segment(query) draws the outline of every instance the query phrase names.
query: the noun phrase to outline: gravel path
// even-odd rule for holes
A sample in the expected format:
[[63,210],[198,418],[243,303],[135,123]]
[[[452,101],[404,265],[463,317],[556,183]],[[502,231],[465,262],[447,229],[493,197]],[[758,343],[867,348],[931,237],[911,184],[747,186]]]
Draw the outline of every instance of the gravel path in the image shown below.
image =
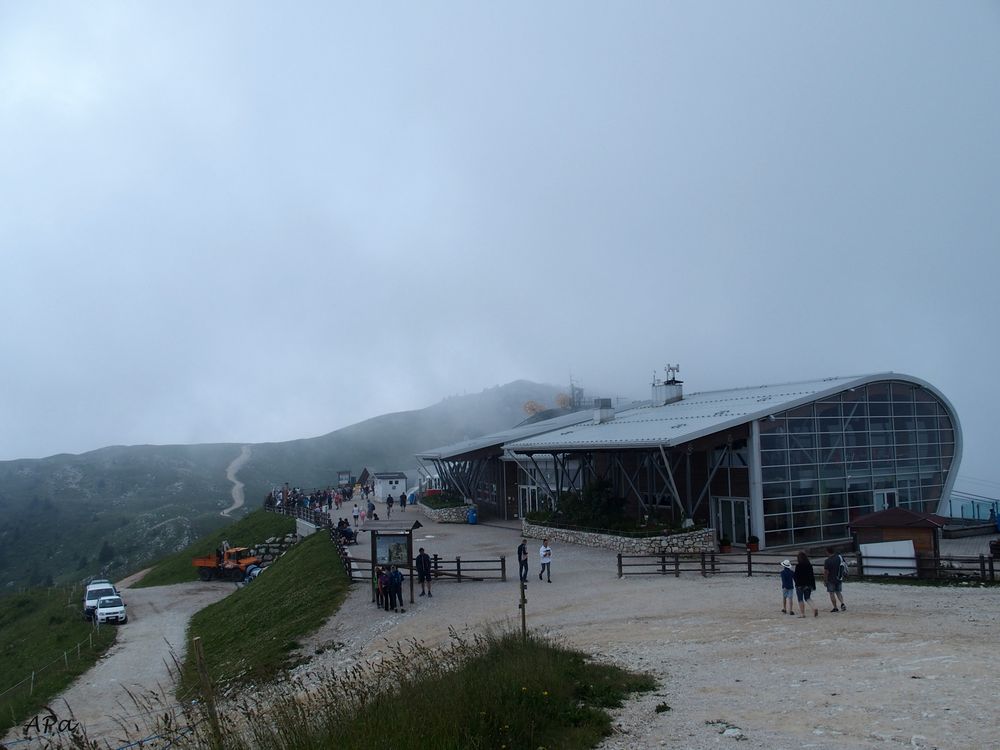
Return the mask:
[[[233,583],[199,582],[138,589],[123,588],[139,576],[134,576],[118,584],[128,608],[129,623],[119,626],[116,642],[97,664],[50,704],[60,718],[76,717],[93,738],[121,736],[120,722],[144,724],[139,711],[129,692],[139,697],[159,688],[162,694],[172,695],[172,653],[183,661],[187,623],[195,612],[222,598],[234,590]],[[19,742],[10,746],[15,749],[42,747],[42,742]],[[12,732],[7,739],[16,739],[18,732]]]
[[236,478],[238,472],[249,459],[251,455],[251,446],[243,446],[240,455],[235,458],[226,469],[226,477],[233,485],[231,491],[231,495],[233,499],[233,504],[219,513],[225,517],[230,517],[232,512],[243,506],[245,501],[244,488],[244,483],[240,481]]
[[[616,716],[616,731],[601,747],[609,749],[737,747],[744,748],[999,748],[994,723],[996,678],[1000,664],[995,642],[1000,609],[998,589],[924,588],[847,581],[845,588],[848,612],[832,614],[824,592],[816,599],[821,615],[804,619],[782,615],[777,576],[721,575],[705,579],[697,575],[616,577],[614,553],[569,545],[554,545],[553,584],[538,582],[537,540],[528,540],[532,556],[527,605],[529,627],[607,661],[657,675],[661,688],[628,703]],[[393,642],[413,638],[432,644],[447,642],[449,625],[474,631],[489,623],[519,625],[517,573],[513,554],[520,537],[516,527],[438,525],[422,517],[414,545],[445,556],[484,557],[507,555],[511,582],[439,583],[433,599],[421,598],[402,615],[376,610],[366,590],[355,587],[341,612],[304,645],[305,654],[328,648],[298,672],[305,676],[316,667],[348,668],[359,655],[375,659]],[[671,707],[657,714],[657,704]]]
[[[660,688],[630,701],[615,713],[615,732],[600,747],[619,750],[668,747],[696,749],[733,747],[775,750],[798,748],[1000,748],[994,724],[996,676],[1000,670],[1000,652],[995,646],[1000,610],[1000,590],[896,586],[850,581],[844,586],[848,612],[832,614],[819,595],[820,617],[801,619],[781,615],[778,579],[775,575],[649,576],[616,577],[614,553],[569,545],[554,545],[553,584],[538,582],[537,540],[528,540],[532,556],[527,608],[529,627],[609,662],[656,675]],[[419,598],[401,614],[376,610],[365,587],[354,585],[342,610],[303,644],[302,652],[312,660],[295,671],[307,684],[317,670],[350,668],[359,658],[379,658],[394,643],[415,638],[429,645],[446,644],[449,627],[472,633],[490,625],[519,626],[515,549],[520,537],[517,526],[441,525],[408,511],[406,525],[419,518],[425,527],[415,532],[415,546],[446,557],[481,558],[507,556],[509,582],[436,583],[433,598]],[[166,666],[171,648],[183,649],[185,625],[193,612],[231,592],[232,584],[197,583],[125,591],[131,617],[110,654],[54,704],[58,712],[64,698],[94,736],[116,736],[117,718],[135,711],[125,689],[140,693],[170,683]]]

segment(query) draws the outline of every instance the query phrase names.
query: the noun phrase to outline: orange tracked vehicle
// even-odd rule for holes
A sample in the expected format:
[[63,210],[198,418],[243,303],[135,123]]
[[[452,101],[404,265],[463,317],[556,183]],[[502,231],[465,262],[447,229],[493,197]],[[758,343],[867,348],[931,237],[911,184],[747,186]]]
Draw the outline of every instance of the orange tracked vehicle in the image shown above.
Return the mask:
[[207,581],[217,578],[225,580],[242,580],[246,574],[247,568],[253,565],[260,565],[262,558],[253,554],[249,547],[230,547],[226,541],[222,546],[216,550],[216,555],[200,557],[192,559],[192,565],[198,569],[199,576],[202,580]]

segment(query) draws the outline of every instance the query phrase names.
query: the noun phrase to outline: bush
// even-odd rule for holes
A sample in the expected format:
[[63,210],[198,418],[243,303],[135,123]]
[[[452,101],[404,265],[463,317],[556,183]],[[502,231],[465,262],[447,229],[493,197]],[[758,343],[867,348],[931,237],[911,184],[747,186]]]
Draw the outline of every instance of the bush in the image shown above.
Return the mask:
[[445,508],[460,507],[468,504],[463,497],[453,490],[446,491],[432,495],[426,495],[421,499],[421,503],[428,507],[436,510]]

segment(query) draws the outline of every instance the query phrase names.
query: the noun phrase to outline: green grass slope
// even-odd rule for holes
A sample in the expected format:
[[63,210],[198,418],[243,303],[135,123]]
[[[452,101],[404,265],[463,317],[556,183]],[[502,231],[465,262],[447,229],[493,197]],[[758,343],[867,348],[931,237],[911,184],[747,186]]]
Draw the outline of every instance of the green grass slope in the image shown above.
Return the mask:
[[[232,484],[226,479],[226,467],[241,454],[242,444],[109,447],[83,454],[0,462],[0,588],[75,582],[98,575],[115,578],[147,566],[150,562],[183,548],[229,521],[218,514],[230,505]],[[287,482],[307,489],[334,484],[339,469],[405,470],[416,466],[415,453],[510,427],[524,419],[523,405],[528,399],[551,405],[559,389],[522,380],[475,394],[453,397],[424,409],[385,415],[317,437],[287,442],[252,445],[250,458],[240,471],[248,508],[259,507],[270,487]]]
[[292,652],[300,646],[298,640],[319,628],[343,602],[350,584],[334,546],[326,533],[318,532],[296,545],[260,575],[255,581],[222,600],[196,613],[189,624],[187,656],[182,671],[178,695],[185,696],[197,690],[198,678],[191,640],[195,637],[201,637],[207,666],[213,682],[221,689],[237,683],[251,685],[270,680],[292,664]]
[[295,530],[295,522],[293,518],[272,513],[268,513],[263,510],[256,510],[238,521],[215,531],[199,539],[184,549],[160,560],[152,568],[134,587],[138,588],[173,584],[198,580],[197,570],[190,562],[195,557],[212,555],[225,539],[233,546],[251,546],[262,542],[269,538],[290,533]]
[[[88,670],[116,639],[116,627],[106,626],[96,629],[82,617],[83,586],[28,589],[24,592],[0,597],[0,737],[15,723],[24,721],[37,712],[52,698],[68,686],[74,679]],[[32,671],[36,675],[32,684]]]

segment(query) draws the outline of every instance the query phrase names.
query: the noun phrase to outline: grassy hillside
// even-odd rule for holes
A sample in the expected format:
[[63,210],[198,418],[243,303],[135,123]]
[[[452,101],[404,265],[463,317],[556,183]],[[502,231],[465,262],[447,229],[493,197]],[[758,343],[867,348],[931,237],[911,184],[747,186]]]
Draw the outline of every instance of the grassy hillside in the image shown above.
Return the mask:
[[[33,589],[0,597],[0,737],[16,722],[20,723],[36,713],[52,698],[93,665],[97,659],[115,640],[116,628],[109,625],[96,629],[81,616],[83,587],[54,587]],[[35,675],[33,686],[30,679],[33,671]]]
[[[227,467],[241,453],[241,444],[111,447],[83,454],[0,462],[0,588],[77,581],[99,574],[115,578],[146,566],[149,562],[181,549],[229,521],[218,514],[231,504],[231,484],[225,476]],[[249,507],[257,507],[271,486],[287,482],[308,488],[332,485],[339,469],[405,470],[416,465],[414,453],[513,426],[525,417],[521,407],[528,399],[552,405],[558,388],[520,381],[475,394],[450,398],[425,409],[381,416],[319,437],[287,442],[252,445],[250,458],[240,472]]]
[[183,668],[179,694],[186,695],[197,688],[198,680],[191,639],[201,637],[209,673],[216,685],[222,688],[235,682],[255,684],[269,680],[291,663],[291,653],[299,647],[298,639],[314,631],[328,619],[343,601],[350,583],[329,537],[321,531],[302,541],[273,564],[252,583],[194,615],[189,626],[187,656]]
[[295,530],[295,522],[292,518],[260,510],[256,510],[240,520],[208,534],[185,548],[160,560],[134,587],[150,587],[198,580],[197,570],[191,563],[192,558],[207,555],[212,555],[225,539],[233,546],[249,546],[260,543],[271,537],[287,534]]

